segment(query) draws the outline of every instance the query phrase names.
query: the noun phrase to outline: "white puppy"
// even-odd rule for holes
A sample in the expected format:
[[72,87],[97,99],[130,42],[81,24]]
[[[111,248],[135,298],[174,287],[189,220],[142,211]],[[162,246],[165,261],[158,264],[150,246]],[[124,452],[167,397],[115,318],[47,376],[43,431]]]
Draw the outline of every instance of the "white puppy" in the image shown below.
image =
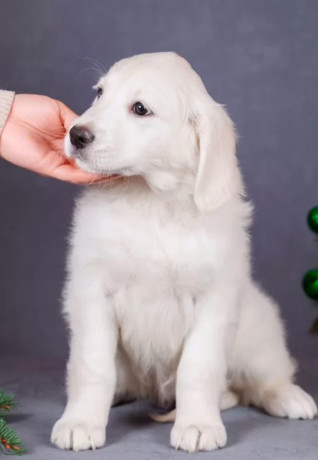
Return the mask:
[[176,401],[176,411],[163,418],[176,420],[171,433],[171,446],[188,451],[216,449],[226,444],[226,433],[219,410],[234,405],[239,401],[260,407],[272,415],[291,418],[312,419],[318,411],[313,399],[292,381],[296,367],[287,350],[283,328],[276,305],[255,285],[250,272],[250,250],[248,230],[251,218],[251,205],[243,199],[244,189],[235,154],[235,129],[226,111],[209,96],[200,78],[186,61],[174,53],[157,53],[136,56],[116,63],[97,85],[97,97],[92,106],[77,120],[66,140],[66,151],[82,169],[103,175],[119,174],[123,177],[105,186],[89,186],[77,201],[68,262],[68,277],[64,294],[64,311],[71,331],[71,348],[68,366],[68,402],[64,413],[53,429],[52,442],[61,448],[78,450],[101,447],[105,442],[105,430],[112,401],[139,398],[153,398],[167,407]]

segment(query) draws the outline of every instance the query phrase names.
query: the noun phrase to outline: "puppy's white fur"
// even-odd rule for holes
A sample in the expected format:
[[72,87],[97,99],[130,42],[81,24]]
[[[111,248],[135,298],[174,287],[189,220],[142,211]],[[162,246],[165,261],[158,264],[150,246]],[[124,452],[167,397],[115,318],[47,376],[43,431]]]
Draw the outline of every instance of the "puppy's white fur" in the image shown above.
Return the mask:
[[[71,348],[68,366],[68,401],[64,414],[53,428],[52,441],[59,447],[77,450],[100,447],[105,443],[105,430],[112,401],[151,397],[168,406],[176,400],[175,423],[171,433],[171,445],[189,451],[214,449],[226,445],[226,433],[220,414],[220,406],[228,407],[236,403],[238,394],[242,402],[260,407],[273,415],[292,418],[313,418],[318,410],[312,398],[292,382],[296,366],[287,351],[283,327],[275,303],[262,292],[251,279],[248,228],[251,218],[251,205],[243,199],[243,185],[235,154],[235,134],[233,125],[225,110],[210,97],[199,77],[185,60],[173,53],[138,55],[118,62],[98,84],[104,93],[75,123],[90,128],[96,139],[85,148],[76,151],[66,138],[66,151],[83,169],[102,174],[118,173],[124,177],[106,186],[89,186],[77,201],[68,262],[68,277],[64,294],[64,311],[71,331]],[[137,100],[149,109],[150,115],[140,117],[131,110]]]

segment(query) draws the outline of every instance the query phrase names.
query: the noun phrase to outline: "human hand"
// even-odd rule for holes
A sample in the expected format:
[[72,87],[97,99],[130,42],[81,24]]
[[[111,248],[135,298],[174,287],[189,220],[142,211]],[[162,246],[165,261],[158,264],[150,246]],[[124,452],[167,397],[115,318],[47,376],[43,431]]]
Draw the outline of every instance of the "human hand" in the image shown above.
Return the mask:
[[77,184],[88,184],[110,180],[111,178],[97,176],[80,170],[73,162],[64,156],[64,136],[77,115],[61,102],[45,96],[24,94],[16,95],[10,113],[0,137],[0,157],[14,164],[46,176]]

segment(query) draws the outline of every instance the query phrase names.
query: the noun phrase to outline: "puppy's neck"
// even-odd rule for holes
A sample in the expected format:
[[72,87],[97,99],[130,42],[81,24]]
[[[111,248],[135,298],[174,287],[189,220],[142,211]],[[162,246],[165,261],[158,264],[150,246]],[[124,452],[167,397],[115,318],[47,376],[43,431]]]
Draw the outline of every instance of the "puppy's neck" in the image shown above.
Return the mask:
[[103,188],[106,192],[114,189],[121,190],[125,193],[133,196],[140,195],[144,197],[147,196],[151,199],[151,197],[157,201],[158,199],[170,204],[178,205],[182,206],[190,204],[194,206],[193,192],[194,188],[195,176],[189,172],[178,175],[162,171],[153,175],[147,175],[147,179],[141,176],[122,176],[108,183],[96,186],[99,188]]
[[192,172],[183,170],[179,171],[177,175],[175,171],[169,171],[161,170],[154,173],[148,173],[144,180],[152,191],[152,192],[162,197],[163,200],[182,202],[192,200],[193,202],[193,197],[195,180],[195,176]]

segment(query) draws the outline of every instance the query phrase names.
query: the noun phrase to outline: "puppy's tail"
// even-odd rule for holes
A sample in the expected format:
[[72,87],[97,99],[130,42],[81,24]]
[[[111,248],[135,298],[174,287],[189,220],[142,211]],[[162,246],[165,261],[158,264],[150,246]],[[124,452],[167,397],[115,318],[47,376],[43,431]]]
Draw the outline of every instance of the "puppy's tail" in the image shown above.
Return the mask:
[[149,414],[152,419],[157,422],[162,423],[174,422],[176,417],[176,409],[175,409],[163,414]]
[[[220,403],[220,409],[222,410],[226,410],[236,406],[239,402],[239,398],[237,394],[232,391],[228,390],[222,394],[222,395]],[[163,414],[150,414],[150,417],[155,421],[161,423],[165,423],[174,422],[176,417],[176,409],[175,409]]]

